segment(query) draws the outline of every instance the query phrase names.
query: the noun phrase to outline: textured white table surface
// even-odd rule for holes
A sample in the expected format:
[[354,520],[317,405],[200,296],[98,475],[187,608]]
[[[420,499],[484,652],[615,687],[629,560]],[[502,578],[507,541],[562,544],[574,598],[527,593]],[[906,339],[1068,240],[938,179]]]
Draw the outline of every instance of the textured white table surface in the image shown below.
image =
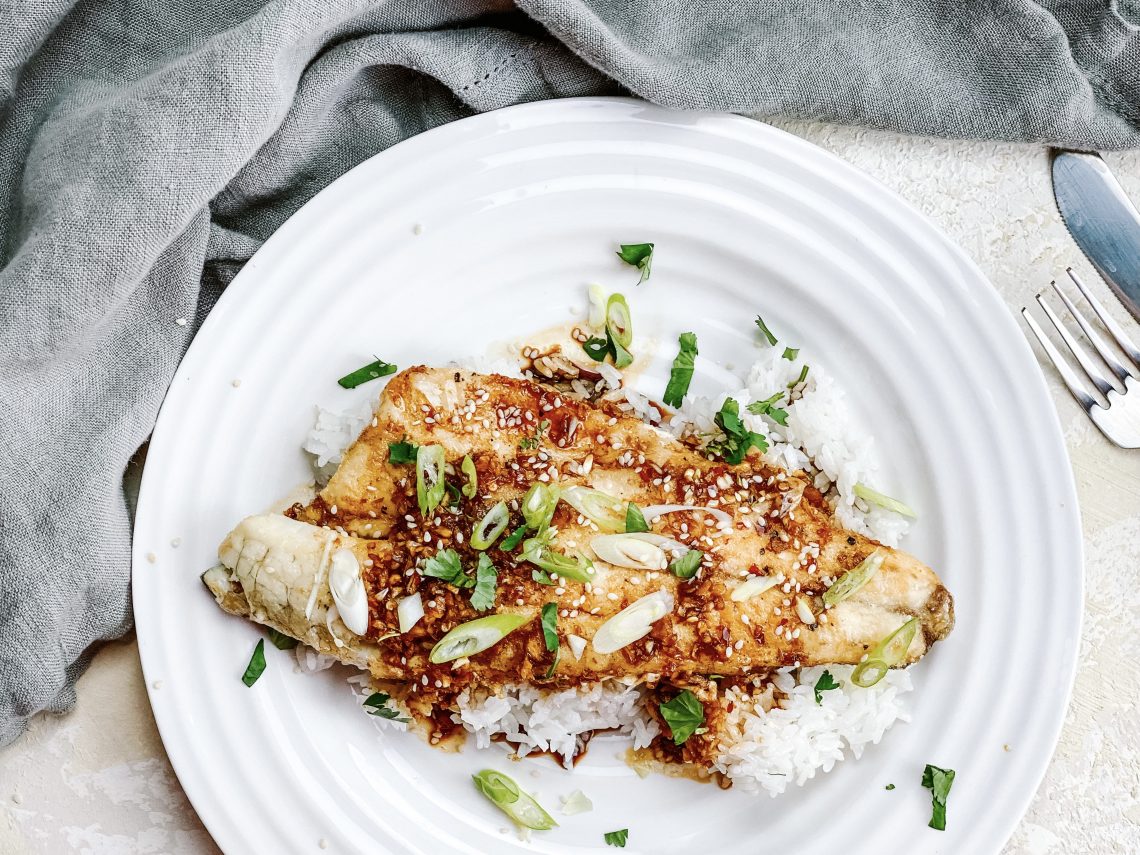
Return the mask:
[[[1079,411],[1050,368],[1046,373],[1060,414],[1079,490],[1086,550],[1086,600],[1080,671],[1062,739],[1036,799],[1005,851],[1007,855],[1067,855],[1071,853],[1136,853],[1140,851],[1140,723],[1136,707],[1140,672],[1140,451],[1124,452],[1108,444]],[[214,853],[218,851],[182,793],[159,740],[145,692],[135,642],[133,638],[105,646],[80,682],[78,707],[66,717],[41,716],[19,742],[0,751],[0,853]],[[830,150],[887,184],[934,220],[977,261],[1014,313],[1070,264],[1096,280],[1055,213],[1045,150],[1037,146],[932,140],[819,124],[779,122],[780,126]],[[1140,201],[1140,151],[1107,157],[1134,200]],[[1109,298],[1121,321],[1126,314]]]

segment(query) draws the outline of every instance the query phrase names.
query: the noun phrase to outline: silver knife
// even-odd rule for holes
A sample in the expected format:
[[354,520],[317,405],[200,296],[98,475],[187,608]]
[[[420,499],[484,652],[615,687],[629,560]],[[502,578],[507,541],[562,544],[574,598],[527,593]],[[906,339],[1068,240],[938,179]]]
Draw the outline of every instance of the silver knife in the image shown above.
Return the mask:
[[1052,164],[1053,189],[1059,211],[1072,237],[1122,303],[1136,319],[1140,322],[1140,214],[1102,159],[1094,153],[1054,149]]

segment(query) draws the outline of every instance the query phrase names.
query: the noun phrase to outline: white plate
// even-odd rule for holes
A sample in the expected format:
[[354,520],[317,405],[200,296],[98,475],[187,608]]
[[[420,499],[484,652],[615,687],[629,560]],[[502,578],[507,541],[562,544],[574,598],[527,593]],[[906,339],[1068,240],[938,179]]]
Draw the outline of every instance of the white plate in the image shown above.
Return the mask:
[[[144,669],[163,740],[187,795],[226,852],[315,851],[321,839],[335,852],[475,852],[603,850],[602,832],[629,827],[629,852],[997,852],[1026,808],[1053,751],[1073,678],[1082,601],[1080,536],[1072,477],[1051,402],[1023,337],[981,273],[926,220],[871,179],[803,141],[754,121],[723,115],[674,113],[625,99],[584,99],[526,105],[471,118],[421,135],[367,161],[327,189],[279,229],[231,285],[194,341],[169,391],[150,446],[134,534],[134,599]],[[269,648],[267,672],[251,690],[239,681],[259,629],[219,610],[198,579],[228,528],[309,477],[299,444],[311,422],[313,402],[339,409],[376,395],[376,383],[347,393],[333,380],[376,355],[402,364],[435,363],[479,352],[489,343],[561,322],[582,305],[588,280],[623,289],[630,296],[639,347],[665,343],[640,385],[660,395],[679,331],[695,330],[702,348],[695,391],[715,392],[727,378],[710,361],[746,366],[757,352],[754,314],[838,376],[889,458],[884,485],[920,509],[921,519],[903,545],[937,568],[956,599],[958,628],[914,670],[913,723],[898,725],[877,747],[777,800],[661,777],[640,780],[616,759],[619,742],[600,737],[573,774],[540,759],[513,766],[500,749],[443,754],[406,735],[383,732],[362,713],[339,674],[295,674],[290,655]],[[596,808],[522,844],[472,786],[467,774],[488,765],[512,772],[550,808],[575,787],[587,791]],[[925,763],[957,769],[946,833],[929,830],[930,795],[919,783]],[[616,241],[656,241],[653,277],[643,286],[612,254]]]

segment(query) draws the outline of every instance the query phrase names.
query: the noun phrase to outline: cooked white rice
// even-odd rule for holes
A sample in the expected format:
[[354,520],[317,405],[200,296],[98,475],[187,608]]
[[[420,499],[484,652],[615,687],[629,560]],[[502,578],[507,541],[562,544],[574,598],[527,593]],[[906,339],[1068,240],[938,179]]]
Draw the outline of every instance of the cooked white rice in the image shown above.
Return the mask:
[[[677,436],[718,434],[714,418],[727,396],[737,399],[746,427],[768,437],[767,461],[791,471],[803,470],[826,495],[843,525],[894,546],[907,531],[908,520],[865,504],[853,494],[859,482],[881,489],[876,449],[868,431],[857,424],[843,391],[817,362],[784,359],[780,347],[765,350],[736,389],[714,397],[690,396],[666,428]],[[902,697],[913,688],[906,670],[893,670],[872,689],[852,688],[849,665],[780,670],[773,675],[771,687],[748,694],[730,689],[723,700],[735,703],[714,768],[746,791],[780,795],[792,782],[799,787],[820,771],[828,772],[848,752],[858,758],[868,744],[876,744],[895,722],[910,720]],[[555,692],[526,685],[504,687],[501,691],[467,690],[459,697],[456,718],[483,748],[495,737],[505,737],[521,757],[534,752],[551,752],[569,765],[586,734],[599,730],[616,731],[629,737],[635,747],[646,747],[659,732],[658,724],[645,708],[643,691],[614,680]],[[318,408],[316,423],[303,446],[313,457],[319,484],[325,482],[374,412],[366,403],[343,415]],[[596,389],[628,411],[656,424],[658,414],[646,396],[622,386],[621,373],[605,363],[596,366],[604,378]],[[799,377],[803,364],[810,364],[808,378],[778,404],[788,411],[787,427],[746,412],[747,405],[786,389]],[[472,370],[520,376],[517,363],[500,353],[463,361]],[[299,645],[296,655],[302,671],[327,669],[333,660]],[[842,684],[841,688],[822,693],[822,702],[816,705],[813,688],[824,669]],[[366,674],[348,680],[362,699],[372,691]],[[376,716],[378,725],[404,730],[407,726]]]
[[[868,689],[850,687],[851,666],[829,666],[795,669],[782,669],[773,675],[773,684],[784,697],[768,710],[747,695],[730,688],[724,697],[734,702],[734,712],[729,715],[715,768],[747,792],[767,791],[773,797],[783,792],[791,782],[800,787],[819,771],[828,772],[849,751],[858,759],[868,744],[876,744],[896,721],[910,721],[901,697],[913,687],[907,670],[893,669],[876,685]],[[814,686],[825,670],[842,685],[839,689],[821,692],[821,703],[815,701]]]
[[474,735],[478,748],[489,747],[494,736],[501,736],[514,746],[519,757],[535,752],[548,752],[562,757],[564,765],[569,766],[593,730],[615,730],[632,738],[634,747],[645,747],[661,732],[658,723],[645,709],[642,690],[612,680],[558,691],[547,691],[526,684],[506,687],[500,693],[482,689],[466,690],[458,697],[459,711],[455,719]]

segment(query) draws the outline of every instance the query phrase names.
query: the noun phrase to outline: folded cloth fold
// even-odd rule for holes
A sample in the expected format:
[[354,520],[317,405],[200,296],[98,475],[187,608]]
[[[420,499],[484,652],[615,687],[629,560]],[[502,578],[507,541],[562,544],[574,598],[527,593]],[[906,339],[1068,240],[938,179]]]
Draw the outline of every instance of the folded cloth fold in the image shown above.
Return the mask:
[[123,474],[152,427],[162,396],[191,337],[218,295],[265,238],[322,187],[374,153],[427,128],[476,112],[537,99],[630,92],[669,106],[812,118],[936,135],[1038,141],[1101,149],[1140,146],[1140,47],[1134,3],[1078,2],[767,2],[632,0],[442,0],[423,3],[292,0],[43,0],[7,20],[0,48],[0,485],[0,744],[14,740],[35,712],[68,709],[93,644],[128,632],[130,519]]

